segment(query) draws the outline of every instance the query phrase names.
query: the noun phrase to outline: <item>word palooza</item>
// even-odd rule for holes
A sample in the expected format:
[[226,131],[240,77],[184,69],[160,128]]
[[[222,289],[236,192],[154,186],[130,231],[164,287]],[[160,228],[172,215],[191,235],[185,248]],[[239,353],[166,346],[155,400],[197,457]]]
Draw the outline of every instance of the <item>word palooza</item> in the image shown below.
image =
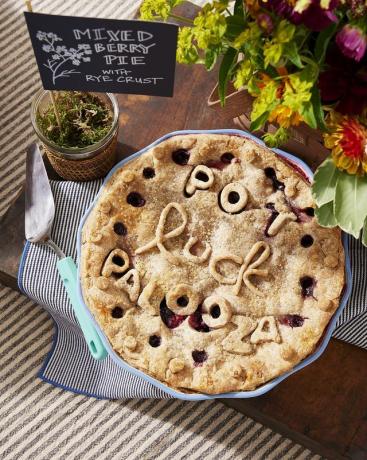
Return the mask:
[[25,12],[25,17],[44,88],[50,90],[71,90],[173,96],[175,61],[177,41],[177,26],[172,24],[131,20],[116,20],[49,15]]

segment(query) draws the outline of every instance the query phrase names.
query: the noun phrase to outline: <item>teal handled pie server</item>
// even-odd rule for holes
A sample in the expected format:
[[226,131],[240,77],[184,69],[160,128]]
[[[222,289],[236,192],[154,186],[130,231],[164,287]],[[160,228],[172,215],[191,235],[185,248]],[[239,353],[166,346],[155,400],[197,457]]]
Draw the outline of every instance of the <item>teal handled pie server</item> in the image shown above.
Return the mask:
[[63,283],[67,292],[76,316],[88,346],[90,352],[93,357],[98,360],[102,360],[107,356],[107,352],[94,326],[86,314],[80,303],[77,293],[77,268],[75,262],[71,257],[67,257],[58,246],[54,243],[50,237],[50,231],[53,221],[55,212],[55,208],[53,196],[41,154],[37,144],[33,143],[27,149],[26,169],[25,204],[25,235],[27,240],[33,243],[40,243],[48,245],[58,255],[57,267]]

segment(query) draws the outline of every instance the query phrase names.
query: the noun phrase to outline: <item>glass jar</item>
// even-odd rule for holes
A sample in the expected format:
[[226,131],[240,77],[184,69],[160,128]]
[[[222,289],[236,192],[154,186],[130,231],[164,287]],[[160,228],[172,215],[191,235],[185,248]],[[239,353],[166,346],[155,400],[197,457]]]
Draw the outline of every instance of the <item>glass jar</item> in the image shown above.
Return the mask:
[[119,108],[116,97],[110,93],[90,93],[95,95],[109,106],[113,114],[113,119],[111,128],[104,138],[98,142],[89,146],[81,148],[67,148],[59,146],[45,137],[37,125],[37,113],[43,114],[52,103],[50,91],[41,89],[35,96],[32,102],[31,109],[31,119],[33,127],[38,137],[51,164],[57,173],[64,179],[78,181],[84,181],[96,179],[105,176],[110,170],[116,162],[116,152],[118,129]]

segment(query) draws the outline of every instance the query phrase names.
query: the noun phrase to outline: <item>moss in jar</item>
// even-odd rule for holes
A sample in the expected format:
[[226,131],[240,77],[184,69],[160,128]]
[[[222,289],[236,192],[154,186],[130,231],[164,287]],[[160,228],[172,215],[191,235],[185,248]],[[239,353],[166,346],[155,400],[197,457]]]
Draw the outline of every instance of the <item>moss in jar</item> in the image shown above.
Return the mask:
[[37,112],[37,124],[44,136],[49,140],[61,147],[70,148],[83,148],[95,144],[105,137],[111,128],[113,119],[113,114],[109,106],[97,96],[86,92],[58,91],[56,99],[56,106],[60,117],[61,125],[61,130],[58,125],[53,105],[51,103],[43,113]]

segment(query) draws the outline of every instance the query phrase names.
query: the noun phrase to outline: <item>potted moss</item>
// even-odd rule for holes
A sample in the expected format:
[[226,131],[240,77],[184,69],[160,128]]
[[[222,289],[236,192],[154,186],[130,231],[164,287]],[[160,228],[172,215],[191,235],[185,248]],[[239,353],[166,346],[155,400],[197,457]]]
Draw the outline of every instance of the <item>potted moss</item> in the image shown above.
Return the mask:
[[100,93],[69,91],[52,92],[41,90],[36,95],[33,101],[31,111],[31,118],[34,129],[41,142],[49,160],[56,172],[65,179],[83,181],[95,179],[105,176],[115,163],[118,126],[118,104],[115,96],[109,93]]

